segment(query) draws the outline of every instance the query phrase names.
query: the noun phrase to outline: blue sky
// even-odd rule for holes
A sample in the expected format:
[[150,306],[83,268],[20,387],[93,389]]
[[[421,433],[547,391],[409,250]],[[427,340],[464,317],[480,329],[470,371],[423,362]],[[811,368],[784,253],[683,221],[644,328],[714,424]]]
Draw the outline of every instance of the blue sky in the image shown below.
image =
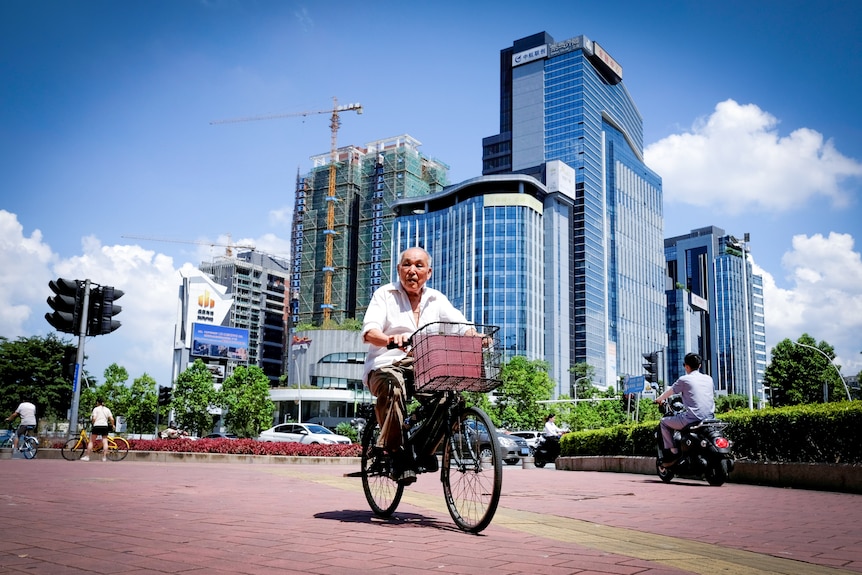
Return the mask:
[[47,335],[48,281],[56,277],[87,279],[124,289],[122,327],[111,335],[88,339],[89,371],[99,377],[113,360],[128,368],[132,379],[146,372],[168,385],[179,270],[222,254],[223,247],[132,239],[131,235],[191,242],[252,244],[269,253],[288,254],[294,178],[311,167],[310,156],[329,153],[329,114],[212,126],[212,120],[267,114],[328,110],[333,100],[362,103],[365,114],[344,113],[337,143],[358,145],[406,133],[421,141],[423,153],[449,164],[452,184],[481,174],[481,139],[499,132],[499,51],[517,39],[545,30],[558,41],[583,34],[598,42],[623,66],[623,80],[643,116],[647,164],[664,178],[666,237],[714,224],[738,236],[750,232],[752,254],[765,282],[768,344],[806,333],[835,345],[844,376],[862,371],[862,265],[859,246],[862,178],[862,116],[857,103],[862,87],[862,4],[854,0],[670,1],[658,3],[631,1],[537,3],[511,2],[325,2],[200,0],[96,1],[6,0],[0,4],[0,186],[0,336]]

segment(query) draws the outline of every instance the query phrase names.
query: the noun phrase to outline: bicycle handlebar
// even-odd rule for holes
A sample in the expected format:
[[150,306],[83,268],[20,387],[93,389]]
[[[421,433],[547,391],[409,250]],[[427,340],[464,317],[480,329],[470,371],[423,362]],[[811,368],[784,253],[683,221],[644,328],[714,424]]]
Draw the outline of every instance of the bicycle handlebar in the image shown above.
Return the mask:
[[400,347],[405,349],[408,347],[412,346],[412,337],[407,340],[400,346],[393,341],[389,342],[386,346],[386,349],[391,350],[396,349]]

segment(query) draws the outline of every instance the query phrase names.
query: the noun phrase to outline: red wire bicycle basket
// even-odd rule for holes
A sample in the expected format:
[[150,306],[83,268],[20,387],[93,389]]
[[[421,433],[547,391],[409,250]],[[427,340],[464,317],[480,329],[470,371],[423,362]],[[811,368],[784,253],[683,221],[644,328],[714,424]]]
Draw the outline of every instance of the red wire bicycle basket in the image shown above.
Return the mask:
[[412,351],[414,358],[414,382],[416,392],[425,392],[445,390],[460,391],[487,392],[501,385],[500,375],[502,351],[498,338],[498,326],[434,322],[419,329],[412,336]]

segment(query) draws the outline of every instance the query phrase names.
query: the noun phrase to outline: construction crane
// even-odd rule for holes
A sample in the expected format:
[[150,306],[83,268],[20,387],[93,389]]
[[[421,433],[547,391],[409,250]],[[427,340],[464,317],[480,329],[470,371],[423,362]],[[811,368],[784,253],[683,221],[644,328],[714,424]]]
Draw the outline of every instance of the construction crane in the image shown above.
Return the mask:
[[177,243],[208,246],[213,247],[224,247],[226,257],[232,257],[234,250],[243,250],[256,251],[256,247],[252,245],[237,245],[232,243],[230,234],[227,234],[228,242],[225,244],[212,242],[200,241],[182,240],[144,236],[132,235],[123,235],[122,238],[139,240],[152,241],[171,243]]
[[335,238],[335,203],[337,199],[335,191],[336,185],[337,133],[340,126],[340,120],[339,113],[347,111],[354,111],[358,114],[363,114],[363,106],[357,102],[339,106],[337,98],[333,96],[333,108],[326,110],[318,110],[284,114],[272,114],[221,120],[211,121],[211,125],[275,119],[331,113],[330,127],[331,131],[331,148],[327,200],[327,227],[324,231],[325,243],[324,284],[323,302],[321,306],[323,314],[323,325],[328,324],[333,307],[331,294],[333,277],[335,270],[333,258],[333,250]]

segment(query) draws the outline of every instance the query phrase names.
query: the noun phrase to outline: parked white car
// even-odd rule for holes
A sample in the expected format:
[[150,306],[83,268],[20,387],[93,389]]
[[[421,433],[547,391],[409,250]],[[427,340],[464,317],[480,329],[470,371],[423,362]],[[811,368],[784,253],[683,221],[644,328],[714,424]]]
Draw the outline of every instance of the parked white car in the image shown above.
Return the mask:
[[542,431],[534,431],[513,431],[509,433],[512,435],[517,436],[525,439],[532,452],[536,447],[538,443],[539,439],[542,435]]
[[305,444],[350,444],[351,440],[348,437],[336,434],[321,425],[313,424],[291,423],[284,423],[261,432],[257,439],[264,442],[295,442]]

